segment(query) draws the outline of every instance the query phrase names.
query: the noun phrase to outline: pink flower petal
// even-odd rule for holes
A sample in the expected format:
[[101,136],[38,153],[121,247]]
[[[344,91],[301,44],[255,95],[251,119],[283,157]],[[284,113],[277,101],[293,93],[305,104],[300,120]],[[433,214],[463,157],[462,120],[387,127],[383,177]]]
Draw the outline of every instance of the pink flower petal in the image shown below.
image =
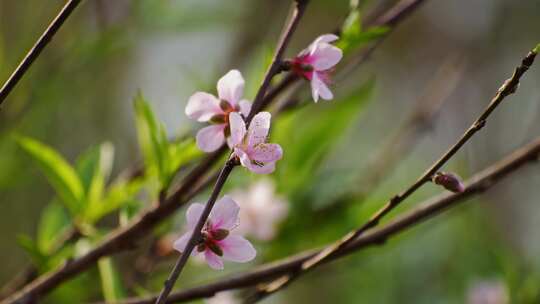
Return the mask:
[[224,130],[226,126],[225,124],[220,124],[218,125],[213,125],[205,127],[198,131],[196,138],[197,145],[202,151],[207,152],[212,152],[216,150],[222,146],[225,140]]
[[231,70],[218,81],[217,86],[218,94],[220,99],[228,101],[233,107],[235,107],[243,94],[244,86],[245,82],[241,74],[238,70]]
[[229,121],[231,133],[229,144],[232,148],[233,146],[241,144],[245,136],[246,132],[246,128],[245,123],[243,119],[238,112],[231,112],[229,115]]
[[189,98],[187,105],[185,109],[185,114],[192,119],[194,119],[200,122],[204,122],[209,120],[214,116],[219,114],[223,114],[223,110],[219,107],[219,100],[214,96],[210,94],[203,92],[197,92]]
[[230,196],[225,195],[219,200],[216,203],[210,214],[210,218],[212,225],[212,229],[222,229],[231,230],[237,227],[239,220],[238,215],[240,209],[236,202],[229,197]]
[[245,117],[247,117],[249,114],[251,109],[251,105],[252,105],[250,101],[244,99],[239,102],[240,113]]
[[333,98],[333,94],[332,93],[324,82],[319,78],[318,73],[313,73],[313,77],[311,81],[312,95],[315,102],[317,102],[319,96],[325,100],[329,100]]
[[219,243],[220,246],[223,251],[223,259],[235,262],[239,262],[241,263],[248,262],[252,260],[256,257],[256,251],[250,242],[244,238],[238,235],[231,235]]
[[212,269],[221,270],[224,268],[223,263],[223,262],[219,256],[214,253],[210,250],[208,250],[208,249],[204,251],[204,255],[207,263]]
[[192,234],[192,230],[190,230],[190,231],[184,234],[173,243],[173,248],[178,251],[181,252],[183,252]]
[[317,45],[321,43],[331,43],[339,39],[339,38],[337,35],[333,34],[325,34],[316,38],[313,44]]
[[249,167],[251,163],[251,159],[250,159],[248,154],[243,150],[242,149],[237,147],[237,148],[234,149],[234,154],[240,159],[241,165],[247,168]]
[[262,143],[264,144],[259,144],[252,148],[252,150],[250,154],[251,158],[259,162],[265,163],[270,162],[274,162],[282,158],[283,151],[279,144],[270,144]]
[[258,144],[263,143],[266,141],[269,131],[270,127],[271,115],[269,112],[260,112],[254,116],[249,127],[248,134],[248,147],[252,147]]
[[337,64],[341,60],[343,55],[342,50],[332,45],[328,44],[320,44],[314,51],[312,55],[313,60],[312,63],[313,66],[316,71],[323,71],[331,68]]
[[249,169],[251,171],[258,174],[269,174],[275,171],[275,162],[268,162],[270,163],[266,163],[261,166],[253,163],[250,163],[246,166],[245,167]]
[[191,204],[186,212],[187,227],[191,230],[194,229],[204,209],[204,205],[199,203],[194,203],[192,204]]

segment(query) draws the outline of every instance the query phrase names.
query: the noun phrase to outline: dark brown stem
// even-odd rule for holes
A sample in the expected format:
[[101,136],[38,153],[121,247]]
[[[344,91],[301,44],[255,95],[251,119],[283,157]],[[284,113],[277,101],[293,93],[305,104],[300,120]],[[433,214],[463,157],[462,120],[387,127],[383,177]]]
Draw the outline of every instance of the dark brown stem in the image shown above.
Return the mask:
[[201,237],[201,231],[206,222],[215,203],[229,175],[232,171],[237,162],[236,160],[231,158],[226,163],[219,175],[210,197],[209,198],[201,215],[185,248],[165,283],[164,282],[164,287],[157,299],[155,304],[161,304],[165,302],[174,285],[193,250],[197,244],[197,242]]
[[[254,99],[251,110],[245,122],[249,124],[254,116],[256,114],[262,110],[264,106],[264,98],[273,77],[282,71],[282,58],[292,36],[295,31],[309,1],[307,0],[294,0],[293,5],[292,14],[289,21],[283,30],[275,51],[272,61],[268,69],[261,85]],[[286,86],[288,81],[281,82]]]
[[75,9],[80,4],[81,0],[69,0],[33,46],[0,90],[0,106],[34,62],[38,57],[56,33]]
[[438,160],[415,181],[414,183],[401,193],[394,196],[363,225],[358,229],[349,233],[341,239],[333,244],[327,247],[315,256],[306,261],[302,265],[302,269],[294,274],[282,277],[260,288],[250,299],[247,303],[253,303],[284,287],[299,276],[322,263],[327,259],[341,250],[368,230],[378,225],[380,220],[407,198],[426,183],[430,181],[433,175],[450,159],[457,153],[464,144],[486,124],[487,119],[494,110],[498,107],[505,97],[515,92],[519,84],[520,78],[529,68],[533,63],[537,54],[534,49],[522,60],[521,64],[515,70],[513,74],[499,89],[487,107],[473,123],[457,142]]
[[[540,155],[540,138],[537,139],[507,156],[502,160],[476,174],[467,181],[465,190],[461,193],[455,193],[445,192],[421,203],[416,207],[381,227],[372,230],[356,239],[324,261],[325,263],[356,252],[367,247],[375,245],[381,245],[393,236],[415,226],[447,209],[454,207],[472,197],[479,194],[483,193],[511,174],[523,168],[526,164],[538,162]],[[198,299],[212,297],[217,293],[223,291],[248,287],[257,285],[287,274],[292,274],[302,270],[302,264],[322,251],[309,250],[283,259],[275,262],[260,266],[256,269],[246,272],[227,276],[212,283],[191,288],[170,294],[166,303],[176,303],[192,301]],[[144,298],[135,298],[122,301],[116,304],[153,304],[156,297]]]

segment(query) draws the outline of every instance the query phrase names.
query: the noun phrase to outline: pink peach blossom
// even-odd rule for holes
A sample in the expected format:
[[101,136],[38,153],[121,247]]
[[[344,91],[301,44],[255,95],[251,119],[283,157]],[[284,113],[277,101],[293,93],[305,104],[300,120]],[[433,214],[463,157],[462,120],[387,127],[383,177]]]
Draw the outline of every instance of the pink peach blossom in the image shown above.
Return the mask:
[[240,217],[242,220],[237,230],[239,234],[251,236],[259,240],[268,241],[272,239],[276,235],[277,225],[287,216],[289,203],[275,193],[275,186],[271,179],[263,178],[252,184],[249,188],[236,190],[231,195],[240,207]]
[[501,280],[489,280],[483,281],[475,282],[471,285],[467,293],[467,304],[506,304],[510,303],[507,287],[505,285]]
[[238,113],[234,112],[229,115],[230,126],[231,130],[230,145],[233,149],[233,154],[239,158],[241,164],[252,172],[262,174],[272,173],[275,169],[275,162],[282,158],[282,148],[277,144],[270,144],[266,142],[270,127],[271,114],[268,112],[261,112],[254,116],[247,131],[244,119]]
[[336,41],[339,37],[332,34],[326,34],[318,37],[308,48],[304,50],[296,57],[292,60],[291,65],[293,71],[311,82],[312,96],[315,102],[318,102],[319,96],[323,99],[328,100],[333,99],[333,95],[328,86],[330,83],[330,74],[333,68],[341,59],[343,55],[342,50],[329,43]]
[[[248,262],[254,259],[256,255],[256,251],[249,241],[241,236],[229,233],[238,226],[239,220],[238,216],[240,209],[236,203],[229,196],[224,196],[217,201],[202,231],[202,240],[196,247],[192,254],[196,255],[202,253],[209,266],[214,269],[223,269],[223,263],[222,259],[241,263]],[[183,235],[173,243],[173,248],[181,252],[184,250],[203,211],[205,206],[199,203],[194,203],[188,209],[186,213],[188,232]]]
[[248,115],[251,108],[251,103],[242,98],[245,82],[240,72],[236,70],[231,70],[218,81],[217,88],[219,98],[211,94],[203,92],[197,92],[191,96],[185,109],[186,115],[192,119],[202,122],[209,122],[211,125],[201,129],[196,136],[197,145],[202,150],[206,152],[213,152],[223,145],[230,132],[229,121],[229,113],[236,112],[246,116]]

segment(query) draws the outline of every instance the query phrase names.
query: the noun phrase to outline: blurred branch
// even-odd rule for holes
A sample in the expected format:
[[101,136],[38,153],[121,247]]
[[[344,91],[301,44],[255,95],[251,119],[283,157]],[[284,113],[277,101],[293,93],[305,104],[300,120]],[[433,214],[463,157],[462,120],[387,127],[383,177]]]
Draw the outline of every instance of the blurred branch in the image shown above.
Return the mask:
[[[92,266],[102,257],[111,255],[134,247],[137,240],[145,235],[150,230],[185,204],[196,195],[207,187],[218,175],[209,173],[214,165],[224,155],[227,146],[222,146],[222,148],[204,158],[199,165],[190,171],[179,186],[171,191],[171,195],[161,202],[155,203],[152,208],[144,212],[132,221],[129,225],[118,228],[110,233],[94,248],[85,254],[66,263],[63,267],[40,276],[7,299],[2,304],[13,304],[26,300],[35,299],[49,292],[59,285]],[[265,108],[283,92],[300,79],[293,74],[289,73],[274,86],[270,88],[260,103],[260,108]],[[383,15],[385,22],[396,25],[408,15],[409,10],[405,9],[402,14],[394,13],[390,19],[387,14]],[[381,20],[377,19],[374,24],[384,25]],[[371,53],[376,46],[371,46],[367,52]],[[403,0],[399,3],[410,3],[410,0]],[[360,56],[362,60],[366,60],[369,56]],[[415,0],[414,3],[420,3],[425,0]]]
[[80,4],[81,0],[69,0],[50,24],[15,70],[0,90],[0,106],[30,67],[34,61],[38,58],[40,54],[74,10]]
[[516,69],[511,77],[505,81],[487,107],[473,123],[457,142],[438,160],[410,186],[401,193],[394,196],[363,225],[355,231],[352,231],[336,242],[323,250],[313,257],[303,263],[300,271],[282,277],[258,289],[259,290],[249,297],[246,303],[253,303],[279,290],[287,285],[293,280],[317,266],[323,263],[333,255],[342,250],[352,242],[368,230],[378,225],[381,219],[417,190],[430,181],[433,175],[452,158],[471,137],[484,127],[490,114],[500,105],[504,98],[513,93],[517,90],[521,76],[526,72],[533,63],[537,54],[535,50],[531,50]]
[[[476,174],[467,181],[465,190],[460,193],[453,193],[447,192],[436,196],[421,203],[416,207],[381,227],[373,230],[355,239],[340,250],[322,262],[325,263],[357,252],[369,246],[384,244],[388,239],[442,212],[458,205],[476,195],[483,193],[511,174],[523,168],[527,164],[540,161],[540,138],[537,139],[510,154],[498,162]],[[212,283],[195,287],[172,293],[166,303],[177,303],[191,301],[196,299],[212,297],[219,292],[253,286],[283,275],[296,273],[303,270],[302,265],[323,251],[310,250],[280,260],[275,262],[260,266],[257,269],[234,275],[227,276]],[[143,299],[139,298],[128,299],[115,304],[152,304],[155,300],[155,296]]]
[[[34,279],[39,275],[38,269],[33,265],[29,264],[16,276],[11,280],[4,284],[0,290],[0,300],[7,298],[11,294],[16,291],[20,288]],[[67,244],[75,242],[81,235],[80,231],[74,227],[70,227],[63,232],[55,242],[53,247],[50,252],[50,255],[53,255],[57,253]]]
[[342,200],[348,200],[352,197],[357,198],[364,197],[383,180],[389,170],[396,165],[396,163],[406,155],[408,155],[422,137],[423,134],[431,128],[443,105],[448,100],[448,96],[453,92],[462,76],[465,66],[464,59],[454,55],[450,55],[437,70],[435,74],[422,95],[415,104],[412,111],[402,124],[397,129],[397,131],[386,140],[374,155],[377,156],[369,161],[365,169],[362,170],[365,174],[361,176],[361,180],[357,181],[352,193],[348,193]]

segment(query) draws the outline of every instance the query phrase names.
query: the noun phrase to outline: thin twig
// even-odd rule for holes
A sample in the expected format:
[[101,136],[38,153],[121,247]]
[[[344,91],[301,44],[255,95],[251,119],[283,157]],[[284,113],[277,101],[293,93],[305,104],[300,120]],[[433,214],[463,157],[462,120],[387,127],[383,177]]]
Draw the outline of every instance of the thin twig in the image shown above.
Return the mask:
[[15,70],[0,90],[0,106],[27,71],[34,61],[38,58],[42,51],[47,45],[74,10],[80,4],[81,0],[69,0],[50,24]]
[[[302,16],[309,1],[307,0],[294,0],[293,5],[292,14],[284,29],[277,45],[275,53],[261,85],[254,99],[251,111],[246,119],[246,123],[248,126],[254,116],[264,108],[264,98],[267,91],[274,76],[282,71],[282,58],[292,36]],[[283,83],[283,84],[287,84],[286,78]]]
[[[410,228],[415,226],[432,217],[459,204],[476,195],[483,193],[511,174],[523,168],[526,164],[538,162],[540,155],[540,137],[518,149],[501,160],[471,177],[465,184],[465,190],[460,193],[454,193],[446,192],[433,197],[421,203],[416,207],[381,227],[373,229],[350,243],[340,251],[332,255],[325,263],[356,252],[367,247],[382,244],[392,237]],[[255,286],[281,276],[301,271],[303,263],[316,256],[320,251],[309,250],[265,265],[260,266],[256,269],[234,275],[229,275],[212,283],[198,286],[172,293],[166,303],[177,303],[191,301],[202,298],[212,297],[218,292]],[[115,304],[153,304],[156,297],[143,298],[134,298],[121,301]]]
[[229,175],[237,164],[234,159],[229,159],[221,171],[212,192],[198,221],[193,230],[193,232],[185,248],[165,283],[162,291],[156,301],[156,304],[161,304],[165,302],[168,296],[193,250],[201,237],[201,231],[206,222],[207,219]]
[[533,63],[537,54],[536,49],[529,52],[516,69],[511,77],[504,82],[495,95],[488,106],[456,143],[438,160],[427,170],[410,186],[403,192],[393,197],[380,209],[363,225],[358,229],[349,233],[341,239],[323,250],[314,257],[303,263],[301,270],[291,275],[284,276],[262,287],[253,295],[249,299],[246,303],[253,303],[281,289],[302,274],[322,263],[331,256],[335,254],[368,230],[378,225],[382,218],[422,186],[430,181],[432,177],[448,160],[452,158],[469,139],[476,133],[485,126],[487,119],[503,100],[507,96],[513,93],[517,90],[521,76],[526,72]]

